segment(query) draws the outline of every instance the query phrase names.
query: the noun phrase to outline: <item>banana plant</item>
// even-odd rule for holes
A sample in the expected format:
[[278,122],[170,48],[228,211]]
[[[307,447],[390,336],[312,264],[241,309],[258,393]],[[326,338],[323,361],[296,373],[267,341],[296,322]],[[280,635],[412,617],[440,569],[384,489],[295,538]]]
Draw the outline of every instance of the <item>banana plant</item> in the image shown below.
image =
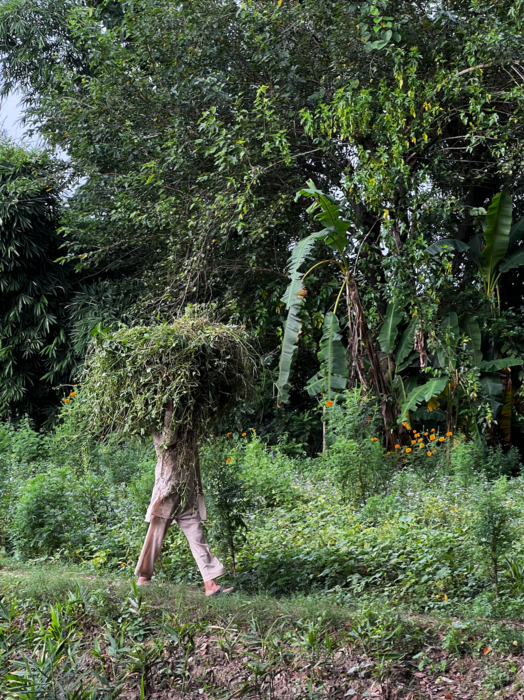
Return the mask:
[[[507,192],[503,191],[494,196],[486,214],[486,218],[483,224],[483,234],[475,236],[469,244],[457,239],[441,239],[427,248],[428,252],[433,255],[437,255],[447,248],[460,252],[468,253],[477,266],[483,281],[487,297],[497,296],[499,309],[500,301],[498,282],[501,274],[524,263],[524,247],[517,246],[524,234],[524,217],[512,226],[512,198]],[[482,236],[485,241],[482,247]]]
[[[282,298],[288,313],[284,329],[278,376],[276,384],[278,404],[286,403],[289,399],[291,367],[296,352],[301,329],[300,310],[306,293],[304,283],[309,274],[319,266],[330,263],[340,270],[340,286],[332,312],[326,314],[319,356],[321,363],[320,371],[309,382],[307,388],[312,395],[321,392],[331,396],[345,388],[347,383],[347,368],[344,350],[341,340],[339,323],[336,314],[342,296],[345,292],[350,337],[348,348],[356,348],[361,337],[364,350],[370,363],[373,382],[379,396],[385,396],[386,390],[379,362],[364,315],[356,283],[347,254],[348,244],[347,232],[352,224],[344,215],[342,208],[333,197],[318,190],[310,179],[307,188],[299,191],[296,197],[305,196],[312,197],[314,201],[307,211],[311,214],[316,212],[314,218],[324,227],[319,231],[311,234],[297,243],[291,253],[287,270],[290,282]],[[313,248],[317,242],[322,242],[331,255],[311,265]]]

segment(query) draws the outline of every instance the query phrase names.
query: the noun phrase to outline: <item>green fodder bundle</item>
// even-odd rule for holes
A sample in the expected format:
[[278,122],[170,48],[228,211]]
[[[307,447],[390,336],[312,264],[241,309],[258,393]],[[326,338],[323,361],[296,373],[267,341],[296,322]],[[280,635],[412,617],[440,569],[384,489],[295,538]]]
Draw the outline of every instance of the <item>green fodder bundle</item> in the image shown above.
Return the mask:
[[244,327],[213,322],[207,315],[194,316],[186,315],[171,323],[154,326],[137,326],[98,336],[87,358],[77,405],[90,431],[117,432],[121,434],[148,437],[162,429],[168,401],[173,401],[173,415],[170,427],[174,430],[187,426],[197,430],[202,429],[209,420],[219,416],[235,397],[246,395],[252,385],[255,372],[255,353]]

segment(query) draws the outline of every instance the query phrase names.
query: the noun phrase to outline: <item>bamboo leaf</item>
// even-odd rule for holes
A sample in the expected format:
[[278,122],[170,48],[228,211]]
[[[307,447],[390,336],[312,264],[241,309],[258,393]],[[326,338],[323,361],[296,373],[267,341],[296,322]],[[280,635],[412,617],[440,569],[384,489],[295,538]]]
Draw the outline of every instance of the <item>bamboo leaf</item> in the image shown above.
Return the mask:
[[382,351],[386,353],[392,352],[397,334],[397,329],[398,325],[402,319],[402,314],[398,307],[398,301],[388,302],[385,320],[379,335],[379,343]]

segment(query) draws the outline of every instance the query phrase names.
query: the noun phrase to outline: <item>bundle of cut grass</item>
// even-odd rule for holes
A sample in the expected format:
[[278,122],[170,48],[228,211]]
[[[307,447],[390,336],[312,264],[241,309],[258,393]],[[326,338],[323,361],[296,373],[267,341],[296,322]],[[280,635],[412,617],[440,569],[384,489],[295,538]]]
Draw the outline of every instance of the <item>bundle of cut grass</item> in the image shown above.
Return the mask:
[[172,323],[148,327],[142,326],[122,329],[113,333],[99,335],[87,357],[78,406],[91,432],[101,431],[105,433],[117,431],[122,435],[149,437],[162,429],[167,405],[173,401],[173,414],[170,429],[175,430],[186,427],[198,431],[204,428],[210,419],[218,417],[231,403],[234,398],[245,394],[252,385],[255,371],[255,354],[244,327],[214,322],[207,314],[187,313]]

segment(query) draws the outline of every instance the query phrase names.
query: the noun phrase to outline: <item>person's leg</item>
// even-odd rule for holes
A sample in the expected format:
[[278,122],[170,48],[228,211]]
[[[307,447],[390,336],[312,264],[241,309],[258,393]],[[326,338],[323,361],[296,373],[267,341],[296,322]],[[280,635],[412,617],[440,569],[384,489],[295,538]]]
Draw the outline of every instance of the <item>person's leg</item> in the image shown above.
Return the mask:
[[[199,513],[192,508],[174,517],[177,523],[180,527],[187,539],[193,555],[203,579],[207,596],[217,592],[221,587],[216,584],[214,579],[224,574],[225,569],[217,557],[210,552],[209,547],[205,541],[203,527]],[[231,589],[224,589],[227,591],[233,590]]]
[[135,571],[135,575],[139,577],[138,584],[141,585],[151,579],[153,572],[155,563],[160,554],[165,535],[170,523],[168,519],[152,516],[150,524],[138,562]]

